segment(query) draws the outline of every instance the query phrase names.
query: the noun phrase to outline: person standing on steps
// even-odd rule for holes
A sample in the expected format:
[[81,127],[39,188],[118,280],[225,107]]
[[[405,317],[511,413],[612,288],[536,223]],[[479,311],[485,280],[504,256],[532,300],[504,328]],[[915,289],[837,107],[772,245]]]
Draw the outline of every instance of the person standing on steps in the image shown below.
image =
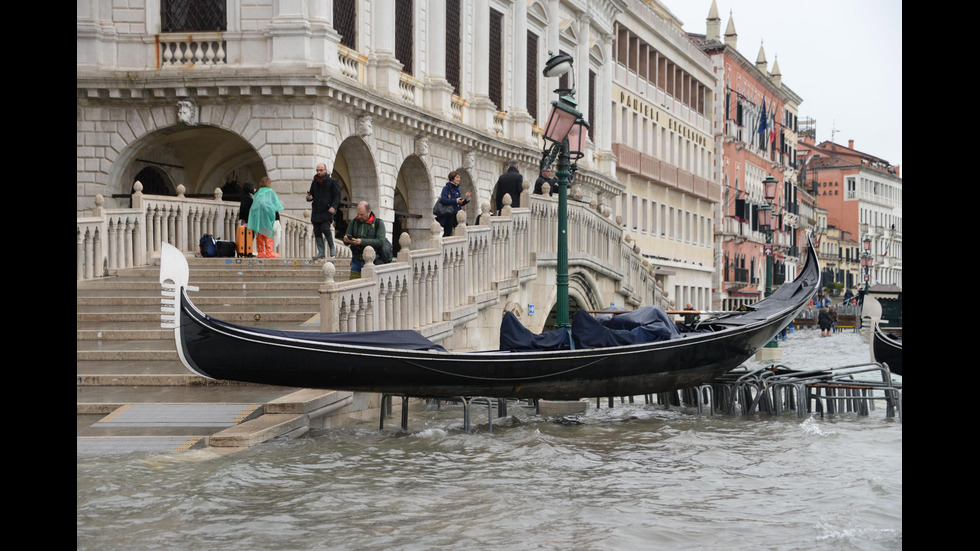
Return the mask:
[[312,203],[312,209],[311,220],[317,251],[313,259],[321,259],[325,257],[326,251],[324,235],[329,249],[329,256],[334,257],[336,252],[331,227],[334,220],[334,215],[339,207],[341,199],[339,182],[329,176],[325,163],[321,163],[316,166],[316,171],[305,201]]
[[261,258],[275,258],[280,256],[275,252],[273,239],[275,223],[279,213],[284,207],[272,187],[271,178],[263,177],[259,183],[259,188],[254,195],[252,205],[249,212],[248,228],[254,232],[256,240],[256,257]]
[[435,218],[444,229],[443,237],[451,236],[458,223],[456,216],[459,210],[469,203],[471,198],[471,193],[467,192],[463,193],[460,188],[461,176],[459,172],[454,170],[449,173],[447,182],[441,192],[439,200],[443,204],[451,206],[453,210],[452,214],[441,215]]
[[523,189],[524,176],[519,172],[519,161],[516,159],[509,161],[508,170],[499,177],[496,186],[496,207],[498,214],[503,207],[503,198],[505,194],[510,194],[512,201],[511,208],[520,208],[520,200]]

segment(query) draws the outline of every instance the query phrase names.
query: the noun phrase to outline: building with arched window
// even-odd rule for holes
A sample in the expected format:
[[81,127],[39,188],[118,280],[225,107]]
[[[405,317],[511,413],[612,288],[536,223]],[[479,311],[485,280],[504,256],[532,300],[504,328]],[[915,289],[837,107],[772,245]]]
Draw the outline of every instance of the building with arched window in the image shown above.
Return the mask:
[[[87,211],[100,196],[108,207],[125,207],[138,180],[146,193],[237,201],[242,185],[268,176],[290,215],[301,216],[308,208],[305,198],[316,165],[322,161],[340,182],[343,201],[339,220],[351,220],[356,203],[366,199],[394,233],[425,241],[431,233],[433,203],[451,170],[461,172],[462,188],[475,196],[465,215],[472,224],[493,195],[495,183],[511,159],[517,159],[529,188],[537,177],[544,143],[540,135],[558,86],[574,88],[578,108],[592,128],[569,198],[616,218],[649,262],[671,302],[710,308],[717,204],[720,196],[712,134],[717,89],[709,57],[692,44],[663,2],[632,0],[530,0],[308,0],[292,2],[269,0],[148,0],[123,4],[82,0],[77,8],[77,211]],[[574,71],[558,81],[541,76],[545,62],[560,51],[574,57]]]

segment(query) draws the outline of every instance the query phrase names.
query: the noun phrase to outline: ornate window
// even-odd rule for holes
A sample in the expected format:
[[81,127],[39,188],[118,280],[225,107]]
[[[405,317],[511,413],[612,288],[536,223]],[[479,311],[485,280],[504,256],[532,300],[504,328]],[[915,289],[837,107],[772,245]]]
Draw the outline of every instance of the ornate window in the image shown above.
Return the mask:
[[338,32],[341,36],[341,44],[353,50],[356,50],[356,25],[357,21],[356,0],[333,0],[333,20],[334,30]]
[[395,56],[403,67],[402,72],[413,75],[414,30],[413,13],[413,0],[396,0],[395,5]]
[[538,117],[538,99],[537,95],[538,91],[538,36],[534,33],[528,30],[527,35],[526,88],[526,108],[533,120],[537,123]]
[[490,100],[495,104],[498,110],[502,109],[503,43],[503,14],[492,9],[490,10],[489,33],[489,88],[488,92]]
[[200,32],[214,32],[227,30],[227,24],[225,0],[161,0],[161,32],[166,33],[195,31]]
[[461,43],[460,20],[460,0],[446,0],[446,57],[445,61],[446,71],[446,77],[448,81],[453,87],[453,93],[457,95],[461,95],[461,68],[460,57]]

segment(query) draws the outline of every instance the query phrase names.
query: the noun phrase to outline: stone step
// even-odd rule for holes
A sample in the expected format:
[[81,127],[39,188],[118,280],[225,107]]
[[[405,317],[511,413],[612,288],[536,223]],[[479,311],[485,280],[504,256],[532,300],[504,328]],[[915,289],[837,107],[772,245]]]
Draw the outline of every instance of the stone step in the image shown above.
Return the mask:
[[[314,299],[319,300],[319,294],[313,285],[302,288],[258,289],[250,284],[244,288],[240,285],[229,285],[227,289],[214,288],[191,292],[192,300],[197,304],[215,303],[221,300],[241,300],[270,301],[274,299]],[[83,305],[159,305],[162,297],[162,288],[135,288],[127,290],[117,289],[79,290],[76,294],[76,303]]]
[[164,340],[169,341],[172,345],[174,338],[174,331],[170,329],[157,328],[153,329],[100,329],[77,329],[75,338],[79,341],[119,341],[142,340]]
[[[310,293],[282,295],[278,296],[274,293],[262,292],[267,296],[258,296],[254,293],[247,293],[239,291],[237,295],[231,294],[217,295],[200,297],[196,295],[192,296],[193,303],[205,311],[207,306],[220,305],[260,306],[265,307],[271,306],[314,305],[319,306],[320,295]],[[143,311],[160,310],[162,294],[158,293],[156,297],[100,297],[96,299],[77,298],[77,311],[86,313],[96,311],[104,311],[108,309],[126,311]]]
[[[267,291],[292,290],[310,292],[316,292],[323,280],[310,280],[300,281],[292,279],[278,280],[232,281],[226,279],[219,279],[199,281],[192,278],[190,284],[198,288],[200,292],[239,292],[243,290],[254,291]],[[137,279],[130,281],[116,281],[106,282],[97,289],[105,293],[112,291],[140,292],[153,291],[159,294],[162,288],[156,280],[151,281],[147,279]],[[84,296],[90,289],[79,286],[76,293]],[[347,276],[337,279],[345,280]]]
[[[80,320],[76,322],[77,333],[84,336],[84,339],[80,336],[78,340],[98,339],[103,338],[107,340],[124,339],[128,337],[123,333],[128,331],[147,332],[153,332],[162,329],[160,315],[155,315],[144,321],[93,320],[87,321]],[[259,322],[253,319],[241,324],[250,327],[266,329],[279,330],[319,331],[319,315],[300,320],[288,320],[280,321],[270,320],[260,316]],[[152,334],[145,340],[160,338],[161,335],[154,333],[135,333],[134,335],[138,340],[143,339],[139,334]],[[161,338],[173,341],[174,337],[172,329],[164,329],[168,333]],[[114,335],[112,339],[105,337],[110,331]]]
[[[211,380],[191,372],[180,361],[175,346],[173,330],[161,328],[161,290],[158,265],[120,270],[113,276],[78,283],[76,295],[76,380],[79,453],[104,453],[142,450],[177,451],[203,447],[232,450],[253,445],[273,438],[306,432],[311,417],[324,414],[323,391],[310,391],[290,397],[300,389]],[[252,327],[285,330],[319,331],[319,286],[323,283],[322,262],[280,260],[259,262],[255,259],[190,259],[190,284],[200,289],[190,294],[203,311],[225,321]],[[248,414],[230,421],[213,422],[227,404],[234,404]],[[350,260],[338,262],[337,279],[347,279]],[[341,404],[335,396],[328,400],[334,408]]]
[[[212,315],[220,320],[237,324],[246,324],[250,325],[254,322],[295,322],[300,324],[310,322],[314,316],[318,316],[319,312],[311,308],[298,306],[294,308],[278,307],[271,307],[246,311],[234,311],[235,307],[210,307],[206,313]],[[161,322],[161,312],[106,312],[79,312],[76,316],[76,322],[119,322],[123,321],[140,322]]]
[[123,374],[132,375],[194,375],[178,360],[81,360],[76,362],[76,372],[79,377],[83,376],[88,377]]

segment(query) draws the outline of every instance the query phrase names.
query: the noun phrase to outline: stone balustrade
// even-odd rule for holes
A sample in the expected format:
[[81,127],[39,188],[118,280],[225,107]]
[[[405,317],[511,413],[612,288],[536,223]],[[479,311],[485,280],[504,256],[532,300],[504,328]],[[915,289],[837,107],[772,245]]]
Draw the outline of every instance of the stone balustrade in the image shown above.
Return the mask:
[[[548,280],[557,268],[557,197],[522,194],[522,208],[511,208],[509,195],[500,216],[490,216],[488,204],[484,203],[479,225],[467,226],[463,211],[453,236],[442,237],[442,228],[434,221],[428,236],[418,236],[422,247],[415,248],[408,233],[399,236],[400,251],[392,263],[374,266],[375,251],[369,247],[364,251],[365,265],[360,279],[336,281],[337,266],[332,261],[323,265],[324,282],[320,285],[321,330],[333,332],[413,329],[436,341],[452,334],[453,328],[477,318],[484,309],[500,305],[501,298],[526,289],[531,282]],[[150,264],[158,254],[164,241],[187,253],[198,253],[200,236],[207,233],[222,237],[235,235],[238,203],[224,202],[218,189],[213,200],[185,198],[181,188],[177,197],[143,195],[137,182],[131,209],[104,209],[100,199],[93,211],[77,218],[77,280],[108,276],[117,269]],[[585,272],[595,288],[603,288],[605,293],[618,295],[614,302],[634,307],[662,303],[663,291],[657,287],[652,268],[633,241],[608,215],[608,209],[576,200],[573,192],[567,206],[570,270]],[[287,258],[310,258],[313,244],[309,220],[283,215],[282,255]],[[546,302],[547,297],[538,296],[538,302]]]
[[[167,242],[185,253],[198,253],[200,237],[208,233],[218,239],[234,241],[238,220],[238,203],[223,201],[221,189],[215,190],[215,199],[188,198],[183,196],[183,186],[178,186],[178,196],[150,196],[142,194],[142,184],[135,182],[131,208],[106,210],[102,196],[96,197],[96,207],[90,215],[77,217],[77,280],[103,277],[120,268],[145,265],[160,254],[161,244]],[[279,253],[285,257],[307,258],[312,256],[312,227],[309,221],[287,215],[281,215],[282,233]]]

